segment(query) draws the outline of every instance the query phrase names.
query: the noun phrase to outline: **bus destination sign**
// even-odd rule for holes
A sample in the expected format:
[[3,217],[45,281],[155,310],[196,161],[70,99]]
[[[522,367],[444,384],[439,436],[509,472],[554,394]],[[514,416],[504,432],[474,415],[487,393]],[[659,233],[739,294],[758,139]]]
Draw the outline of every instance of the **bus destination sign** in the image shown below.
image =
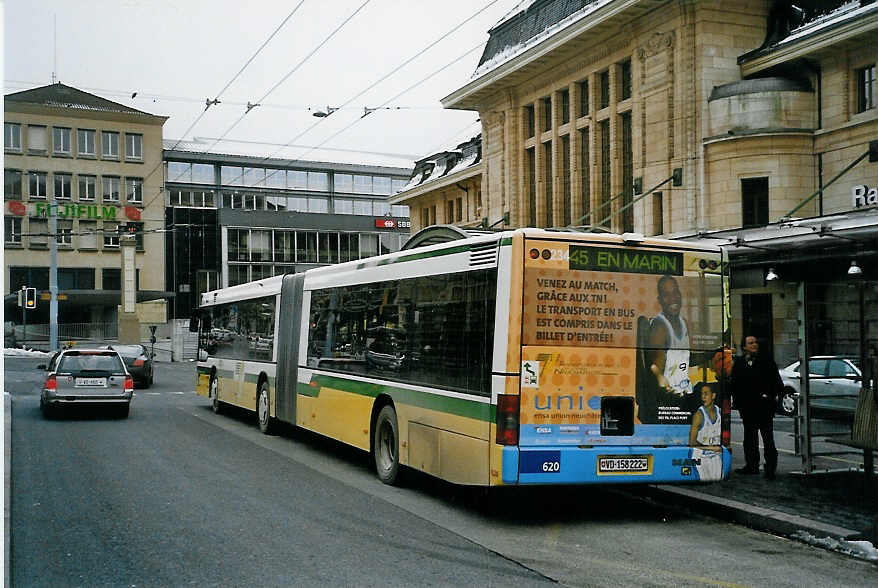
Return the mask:
[[594,247],[570,245],[569,266],[570,270],[581,270],[683,276],[683,252],[669,252],[603,247]]

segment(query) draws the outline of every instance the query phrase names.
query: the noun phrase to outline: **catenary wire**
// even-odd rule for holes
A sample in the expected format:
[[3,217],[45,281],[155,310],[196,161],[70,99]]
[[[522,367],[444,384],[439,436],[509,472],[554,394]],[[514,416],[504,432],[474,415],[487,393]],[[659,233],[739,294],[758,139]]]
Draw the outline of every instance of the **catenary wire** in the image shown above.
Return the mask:
[[[416,59],[455,32],[498,1],[493,0],[465,19],[414,55],[342,104],[338,109],[342,109],[348,106],[354,101]],[[323,122],[324,117],[306,128],[285,144],[264,158],[263,162],[269,160]],[[485,44],[481,43],[450,62],[433,73],[397,95],[394,99],[409,91],[427,80],[432,76],[455,63],[476,49]],[[342,130],[346,130],[364,118],[360,117]],[[306,153],[313,151],[320,146],[310,148]],[[321,145],[338,134],[337,133],[325,141]],[[302,159],[302,155],[291,159]],[[390,102],[386,101],[382,106]]]
[[[239,77],[266,46],[287,23],[298,10],[305,1],[301,0],[275,29],[243,66],[225,85],[220,92],[216,94],[213,100],[207,99],[205,107],[199,115],[181,136],[171,149],[175,149],[179,144],[201,120],[210,107],[220,103],[219,99],[232,84]],[[159,169],[163,167],[164,162],[162,157],[156,165],[143,179],[143,183]],[[144,204],[142,208],[148,208],[163,192],[160,187],[157,195]]]
[[209,152],[215,147],[217,143],[228,135],[246,116],[252,110],[253,106],[257,106],[280,86],[318,51],[327,43],[372,0],[365,0],[359,7],[344,20],[286,74],[276,83],[260,98],[252,105],[249,104],[243,114],[225,131],[220,136],[212,145],[205,150],[205,154]]
[[[377,107],[379,109],[383,108],[388,104],[425,82],[478,49],[484,46],[484,42],[465,52],[455,59],[429,74],[414,84],[411,85],[391,98],[387,100]],[[352,127],[361,121],[364,117],[360,117],[330,136],[318,145],[311,148],[301,155],[296,157],[296,159],[301,159],[305,157],[313,151],[322,147],[327,143]]]
[[[341,105],[339,109],[347,107],[355,100],[394,74],[446,38],[458,30],[467,23],[496,3],[499,0],[492,0],[469,16],[441,36],[388,73]],[[262,159],[261,162],[265,162],[271,159],[277,154],[323,122],[323,118],[308,127],[278,149],[274,151]],[[159,191],[144,207],[149,205],[162,195],[162,190]],[[209,149],[202,153],[206,153],[213,148],[213,144]],[[455,62],[463,57],[455,58]],[[176,144],[183,140],[181,138]],[[308,152],[313,151],[312,147]],[[283,79],[285,80],[290,74]],[[214,145],[219,142],[215,141]],[[241,177],[244,176],[242,171]],[[472,51],[471,49],[467,54]]]

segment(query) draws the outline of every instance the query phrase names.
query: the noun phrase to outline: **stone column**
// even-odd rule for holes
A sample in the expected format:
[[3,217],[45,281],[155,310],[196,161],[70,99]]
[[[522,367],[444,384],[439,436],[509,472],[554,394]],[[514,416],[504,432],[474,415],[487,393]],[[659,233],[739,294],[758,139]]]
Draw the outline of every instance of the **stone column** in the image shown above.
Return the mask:
[[135,262],[136,240],[134,235],[124,234],[120,238],[122,284],[121,285],[121,303],[118,315],[119,326],[118,331],[118,342],[131,344],[140,342],[140,325],[136,310],[136,271]]

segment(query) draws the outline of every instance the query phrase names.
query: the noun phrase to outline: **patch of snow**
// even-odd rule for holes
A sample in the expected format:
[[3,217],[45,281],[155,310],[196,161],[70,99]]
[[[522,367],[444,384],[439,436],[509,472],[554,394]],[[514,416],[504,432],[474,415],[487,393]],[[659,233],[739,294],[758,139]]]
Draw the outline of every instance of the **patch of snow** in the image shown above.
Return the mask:
[[462,158],[450,171],[449,169],[448,175],[455,173],[464,169],[474,164],[476,159],[478,156],[477,152],[474,151],[465,158]]
[[435,178],[441,177],[445,173],[448,161],[447,158],[443,157],[436,163],[433,171],[430,177],[437,177]]
[[814,536],[804,531],[799,531],[793,534],[793,538],[815,546],[838,552],[861,559],[873,562],[878,562],[878,551],[872,543],[868,541],[850,541],[828,537],[820,538]]
[[5,357],[22,357],[43,358],[47,358],[53,355],[49,352],[45,352],[31,349],[11,348],[4,348],[3,353]]
[[806,23],[802,26],[792,31],[790,35],[779,42],[776,46],[781,46],[831,26],[845,21],[852,20],[868,12],[878,10],[878,5],[874,4],[870,5],[860,6],[858,1],[852,1],[839,6],[836,10],[813,21]]
[[424,172],[421,170],[414,176],[410,180],[399,192],[404,192],[417,186],[423,179]]

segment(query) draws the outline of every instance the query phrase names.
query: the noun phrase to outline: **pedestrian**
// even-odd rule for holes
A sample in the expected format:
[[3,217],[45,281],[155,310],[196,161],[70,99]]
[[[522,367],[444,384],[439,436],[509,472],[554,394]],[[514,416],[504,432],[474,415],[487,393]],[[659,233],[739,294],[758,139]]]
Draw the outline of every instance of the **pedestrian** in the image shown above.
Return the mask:
[[745,461],[745,466],[736,470],[737,474],[759,474],[759,458],[758,435],[762,437],[765,466],[764,471],[766,479],[774,479],[776,471],[778,454],[773,437],[773,421],[778,396],[782,393],[783,387],[778,368],[773,358],[765,354],[760,354],[758,339],[752,335],[746,335],[742,341],[743,355],[734,362],[731,375],[731,386],[733,401],[738,410],[743,423],[744,433],[743,441]]

